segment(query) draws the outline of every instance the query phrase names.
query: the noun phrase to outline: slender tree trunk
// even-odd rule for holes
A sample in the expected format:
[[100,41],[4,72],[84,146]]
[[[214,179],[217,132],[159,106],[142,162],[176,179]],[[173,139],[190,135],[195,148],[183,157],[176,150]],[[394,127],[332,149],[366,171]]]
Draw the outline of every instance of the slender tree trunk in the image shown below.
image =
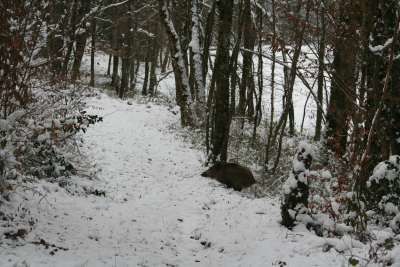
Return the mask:
[[159,48],[156,40],[153,40],[153,49],[151,62],[149,84],[149,92],[152,97],[153,95],[154,97],[156,88],[157,82],[156,72],[157,62],[157,57]]
[[138,73],[140,66],[140,61],[139,59],[135,61],[137,62],[132,62],[131,73],[130,89],[135,92],[137,80]]
[[293,99],[291,96],[289,104],[289,134],[290,136],[294,136],[295,134],[295,119],[294,110]]
[[271,89],[270,104],[271,108],[270,113],[269,130],[266,148],[265,161],[265,168],[268,169],[269,167],[270,152],[272,144],[271,143],[274,127],[274,122],[275,104],[274,106],[275,98],[275,76],[276,54],[277,46],[276,19],[276,9],[275,0],[272,0],[272,29],[273,33],[272,38],[272,53],[271,80]]
[[213,122],[213,126],[214,130],[212,136],[212,145],[211,149],[212,153],[211,160],[214,162],[219,160],[225,162],[228,156],[227,152],[229,136],[229,132],[231,120],[229,106],[229,79],[230,75],[229,71],[230,67],[229,65],[230,57],[230,34],[232,26],[233,7],[234,3],[233,0],[219,0],[217,4],[219,12],[219,20],[218,41],[216,61],[214,66],[216,90],[215,93],[215,118]]
[[115,54],[113,55],[113,59],[112,78],[111,85],[116,88],[119,86],[119,56]]
[[67,75],[69,62],[72,54],[73,47],[75,40],[76,20],[78,5],[78,0],[73,0],[73,2],[71,8],[71,12],[68,23],[68,38],[66,54],[64,58],[63,67],[63,71],[64,75]]
[[[122,100],[125,97],[129,87],[129,81],[131,65],[132,43],[133,42],[132,37],[132,20],[131,16],[127,16],[129,17],[124,17],[120,19],[119,23],[119,31],[121,32],[122,40],[122,49],[121,76],[121,83],[119,89],[119,96]],[[132,3],[130,3],[127,8],[127,11],[130,12],[132,11]]]
[[[232,117],[235,113],[236,103],[236,89],[238,76],[237,72],[238,58],[242,41],[243,31],[243,27],[244,17],[242,8],[243,4],[243,0],[241,0],[238,7],[239,11],[237,29],[237,39],[233,48],[231,57],[230,62],[230,70],[231,80],[230,91],[231,89],[230,97],[231,95],[230,104],[230,111]],[[242,127],[244,126],[244,112],[242,113],[241,114],[239,109],[239,115],[243,116],[242,121]]]
[[125,94],[127,90],[129,83],[130,64],[130,62],[129,57],[126,57],[126,56],[122,58],[121,67],[121,83],[119,88],[119,92],[118,94],[121,99],[125,97]]
[[[243,116],[245,115],[246,103],[249,117],[254,113],[253,100],[254,85],[253,70],[253,51],[255,46],[256,36],[255,28],[252,17],[251,10],[251,0],[245,0],[244,11],[244,26],[243,30],[244,34],[244,39],[243,37],[245,51],[243,53],[243,62],[242,83],[240,87],[239,110],[239,114]],[[247,91],[247,97],[245,96]]]
[[263,49],[262,51],[263,46],[261,30],[263,27],[263,13],[261,9],[258,9],[258,24],[259,22],[258,28],[260,32],[258,38],[258,73],[257,71],[258,83],[259,93],[256,106],[256,112],[254,121],[253,134],[253,146],[254,146],[256,138],[257,128],[260,124],[262,119],[262,107],[263,85],[263,60],[262,55]]
[[96,44],[96,20],[94,19],[92,19],[92,23],[91,27],[92,29],[91,38],[92,36],[91,45],[91,65],[90,70],[91,68],[90,74],[91,72],[90,79],[90,86],[94,86],[95,84],[95,56]]
[[151,64],[150,70],[149,87],[149,93],[151,96],[155,96],[156,92],[157,80],[156,73],[157,61],[157,57],[155,56],[152,61]]
[[148,86],[150,70],[150,62],[151,52],[150,41],[148,41],[147,52],[146,51],[145,66],[145,73],[142,89],[142,95],[147,95],[148,93]]
[[159,0],[159,9],[162,20],[167,32],[171,54],[173,67],[175,76],[176,92],[176,99],[181,111],[181,122],[182,126],[195,126],[197,122],[195,118],[195,114],[192,101],[192,97],[190,91],[189,79],[188,77],[184,54],[184,50],[182,49],[181,42],[177,33],[174,25],[170,16],[170,12],[168,6],[167,1],[163,0]]
[[111,72],[111,66],[112,58],[112,54],[109,54],[109,60],[108,61],[107,74],[105,75],[110,76]]
[[201,49],[202,45],[201,41],[203,37],[202,35],[200,22],[199,17],[199,5],[198,0],[192,0],[191,17],[192,15],[192,30],[191,34],[192,39],[190,45],[190,49],[192,57],[193,72],[194,82],[194,95],[196,100],[202,107],[205,103],[205,81],[203,81],[204,77],[202,72],[204,63],[203,62],[204,58]]
[[305,103],[303,107],[303,113],[301,125],[300,129],[300,133],[302,136],[304,128],[304,123],[307,111],[307,107],[309,99],[311,95],[311,92],[309,92],[306,99]]
[[208,14],[205,27],[204,36],[204,40],[203,53],[204,51],[203,58],[203,78],[202,80],[204,84],[204,87],[207,79],[208,68],[209,66],[208,62],[210,55],[209,53],[211,44],[213,39],[213,31],[215,16],[216,7],[217,2],[218,1],[214,0],[212,4],[211,8]]
[[[80,78],[80,68],[83,56],[85,51],[86,43],[88,35],[88,28],[87,30],[85,26],[80,25],[82,30],[76,37],[76,42],[73,66],[72,71],[72,80],[75,80]],[[81,7],[79,13],[79,19],[82,19],[90,10],[91,0],[81,0]]]
[[113,20],[112,33],[112,42],[113,58],[113,62],[111,86],[113,86],[118,92],[119,82],[119,62],[120,46],[121,40],[118,28],[117,29],[118,13],[118,9],[114,11],[112,19]]
[[[138,20],[137,16],[133,16],[130,20],[131,25],[130,26],[129,30],[130,36],[130,60],[129,58],[130,64],[130,72],[129,89],[134,93],[135,93],[136,87],[137,76],[140,65],[140,59],[138,55],[140,53],[136,50],[139,50],[138,45],[139,47],[139,41],[137,40]],[[134,10],[135,8],[135,3],[137,2],[132,2],[131,5],[131,9]]]
[[50,8],[50,19],[49,23],[55,25],[55,27],[58,27],[57,30],[50,30],[48,38],[48,44],[47,42],[48,50],[48,57],[50,61],[51,68],[53,76],[57,76],[61,74],[63,69],[63,37],[61,37],[65,34],[62,29],[64,29],[64,24],[62,20],[60,23],[60,17],[64,15],[65,6],[62,0],[57,2],[53,1],[54,2],[49,2]]
[[321,36],[319,44],[318,57],[318,87],[317,96],[319,104],[317,110],[316,123],[314,140],[319,141],[321,137],[322,122],[323,110],[322,110],[324,82],[325,56],[325,51],[326,47],[325,40],[326,27],[325,22],[325,10],[324,5],[321,5],[320,17],[321,25]]
[[[154,96],[156,92],[157,80],[156,74],[156,70],[158,63],[158,56],[160,48],[158,38],[152,38],[151,43],[151,63],[149,77],[149,92],[151,96]],[[159,30],[159,23],[155,23],[154,27],[154,31],[158,37],[160,31]]]
[[83,34],[81,35],[76,37],[76,45],[75,49],[74,60],[73,64],[72,71],[71,79],[74,81],[78,79],[80,79],[80,70],[81,62],[83,57],[86,44],[86,41],[87,37],[83,35],[86,35],[87,34]]
[[161,67],[161,72],[164,73],[166,72],[167,67],[169,59],[169,50],[167,50],[164,52],[164,56]]

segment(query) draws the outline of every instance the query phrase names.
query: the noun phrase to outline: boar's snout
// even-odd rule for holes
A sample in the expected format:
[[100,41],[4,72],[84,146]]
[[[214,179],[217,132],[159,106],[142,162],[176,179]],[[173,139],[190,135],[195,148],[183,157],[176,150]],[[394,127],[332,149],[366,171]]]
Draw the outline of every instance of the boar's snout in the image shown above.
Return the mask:
[[221,169],[223,165],[221,163],[217,162],[217,163],[202,173],[201,174],[202,177],[207,177],[214,178],[218,176]]

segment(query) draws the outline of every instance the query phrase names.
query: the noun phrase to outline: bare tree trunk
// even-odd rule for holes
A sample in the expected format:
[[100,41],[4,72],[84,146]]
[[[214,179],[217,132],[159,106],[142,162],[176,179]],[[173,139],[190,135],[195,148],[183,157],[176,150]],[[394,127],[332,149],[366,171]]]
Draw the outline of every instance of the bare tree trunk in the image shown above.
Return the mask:
[[256,106],[256,112],[254,121],[253,134],[253,146],[254,146],[256,138],[257,128],[260,124],[262,119],[262,109],[261,109],[263,90],[263,66],[262,49],[263,45],[262,38],[262,34],[261,34],[263,26],[263,13],[261,9],[259,9],[258,12],[258,19],[259,23],[258,28],[259,32],[258,45],[258,73],[257,71],[258,83],[259,93]]
[[109,60],[108,61],[107,74],[105,75],[110,76],[111,66],[112,58],[112,54],[109,54]]
[[152,43],[152,50],[151,61],[149,85],[149,92],[151,96],[154,96],[155,92],[155,88],[157,84],[156,69],[157,65],[158,51],[159,51],[158,40],[155,38],[153,38]]
[[307,107],[309,99],[311,95],[310,91],[307,96],[306,100],[303,107],[303,113],[301,125],[300,129],[300,133],[302,136],[304,128],[304,123],[307,111]]
[[111,29],[112,31],[112,38],[111,43],[113,54],[113,62],[111,86],[115,88],[116,92],[118,92],[119,82],[119,64],[120,46],[121,40],[118,27],[117,28],[118,22],[119,10],[117,9],[113,12],[112,16],[112,20],[113,24]]
[[228,156],[227,152],[231,119],[229,107],[229,80],[230,74],[229,72],[230,68],[229,64],[230,58],[229,52],[230,48],[230,34],[232,26],[233,4],[233,0],[219,0],[217,4],[219,11],[219,22],[218,39],[217,54],[214,67],[216,87],[215,96],[215,118],[213,122],[212,144],[211,150],[212,152],[211,159],[213,162],[218,161],[226,161]]
[[273,33],[272,38],[272,57],[271,62],[272,60],[271,73],[271,88],[270,105],[271,107],[270,114],[269,129],[267,143],[266,148],[265,161],[265,165],[266,169],[268,168],[270,155],[271,143],[274,127],[274,120],[275,104],[274,106],[275,98],[275,76],[276,54],[277,46],[276,19],[276,9],[275,0],[272,0],[272,29]]
[[149,61],[150,61],[151,52],[150,41],[148,41],[147,52],[146,50],[145,67],[145,74],[143,82],[142,91],[142,95],[147,95],[148,93],[148,85],[150,70],[150,65]]
[[74,56],[74,60],[72,68],[72,72],[71,79],[74,81],[78,79],[80,79],[80,70],[81,62],[83,57],[86,44],[86,38],[87,40],[86,33],[84,34],[82,34],[76,37],[76,44]]
[[62,73],[63,69],[63,38],[65,26],[64,20],[60,20],[60,16],[65,15],[63,11],[67,8],[63,1],[53,1],[49,3],[49,11],[50,9],[49,22],[50,24],[55,25],[56,29],[51,29],[49,28],[47,44],[48,48],[47,55],[50,61],[51,68],[53,77],[58,75]]
[[[238,58],[240,50],[242,39],[243,31],[243,27],[244,17],[242,8],[243,4],[243,0],[240,0],[238,8],[239,12],[238,16],[237,33],[237,37],[232,53],[230,60],[230,65],[231,85],[230,92],[231,90],[230,96],[231,94],[230,105],[230,111],[232,117],[235,113],[236,103],[236,89],[238,76],[237,72]],[[244,117],[244,110],[242,115],[240,112],[241,110],[239,110],[238,114]],[[242,128],[244,125],[244,118],[242,118]]]
[[130,89],[135,92],[136,85],[138,73],[140,66],[140,61],[139,59],[135,61],[132,61],[131,66],[131,74],[130,79],[131,77],[130,84]]
[[331,91],[327,117],[327,143],[329,148],[339,157],[343,156],[346,151],[348,128],[348,118],[349,102],[347,98],[354,92],[355,84],[356,80],[355,76],[357,43],[356,36],[356,6],[353,6],[351,1],[342,0],[339,7],[339,25],[345,24],[350,26],[343,27],[338,29],[338,36],[336,40],[335,46],[333,67],[334,71],[333,78],[331,82]]
[[159,0],[159,9],[161,18],[164,25],[166,29],[169,41],[174,72],[175,76],[176,92],[176,99],[179,106],[181,110],[181,122],[182,126],[195,126],[197,122],[195,118],[195,114],[192,102],[192,98],[190,90],[189,80],[186,67],[183,51],[179,37],[176,31],[173,23],[171,18],[168,6],[167,1],[163,0]]
[[318,102],[322,105],[318,105],[317,110],[316,123],[314,140],[319,141],[321,137],[322,122],[323,110],[322,111],[324,81],[324,73],[325,65],[324,67],[325,57],[325,51],[326,47],[325,40],[326,29],[325,18],[325,9],[322,3],[320,12],[321,28],[321,36],[319,44],[318,53],[318,89],[317,94]]
[[[152,38],[151,43],[151,48],[152,54],[150,58],[151,60],[151,64],[149,76],[149,92],[151,96],[154,96],[156,92],[157,80],[156,73],[156,69],[158,65],[158,58],[159,52],[161,49],[159,42],[160,40],[157,38]],[[157,37],[158,36],[159,36],[161,31],[160,30],[160,24],[157,20],[157,22],[154,22],[152,26],[154,30],[153,31]]]
[[126,57],[126,56],[122,58],[121,67],[121,83],[119,87],[119,90],[118,94],[121,99],[125,97],[125,94],[128,88],[129,81],[130,67],[130,62],[129,57]]
[[[130,59],[129,58],[130,64],[130,70],[129,89],[134,93],[135,93],[137,77],[138,72],[140,65],[140,59],[138,56],[138,49],[139,43],[137,39],[138,21],[137,15],[130,18],[129,34],[130,32],[130,46],[131,44],[130,51],[130,55],[129,53]],[[135,3],[137,2],[132,2],[131,5],[131,9],[135,9]]]
[[[254,113],[253,100],[254,87],[253,68],[253,52],[255,45],[257,35],[255,29],[255,24],[254,26],[251,10],[251,0],[245,0],[244,13],[244,26],[243,30],[244,36],[243,43],[244,41],[243,64],[242,82],[240,92],[241,97],[245,96],[247,91],[247,99],[239,100],[242,105],[247,102],[248,111],[248,115],[252,115]],[[240,114],[244,116],[243,106]]]
[[119,55],[118,57],[115,53],[113,56],[113,60],[112,77],[111,85],[115,87],[116,89],[119,85]]
[[209,65],[208,62],[210,54],[209,53],[213,37],[213,31],[215,16],[216,6],[217,2],[218,1],[214,0],[212,4],[211,8],[208,14],[205,27],[204,36],[204,40],[203,53],[204,51],[203,58],[203,78],[202,80],[204,84],[203,86],[205,86],[208,70]]
[[166,50],[164,53],[164,58],[162,62],[161,68],[161,72],[164,73],[166,72],[167,67],[169,59],[169,50]]
[[[83,56],[85,51],[86,43],[88,35],[88,29],[84,26],[81,25],[79,30],[78,28],[79,32],[76,37],[76,43],[75,47],[74,60],[72,70],[72,80],[75,80],[80,78],[80,68]],[[79,19],[82,19],[90,10],[91,0],[81,0],[81,7],[78,14],[79,14]]]
[[[241,14],[240,31],[238,34],[238,47],[241,41],[242,34],[243,32],[244,36],[243,40],[245,49],[249,49],[250,51],[244,50],[243,55],[243,61],[242,80],[241,84],[239,88],[239,98],[238,109],[237,114],[242,117],[245,117],[246,109],[246,92],[251,89],[249,85],[251,81],[248,81],[250,74],[253,80],[252,73],[252,56],[254,48],[255,43],[255,39],[252,19],[251,14],[251,8],[249,0],[245,0],[244,5],[243,13]],[[236,76],[236,69],[235,74]]]
[[68,33],[69,40],[68,40],[66,53],[64,58],[63,67],[63,71],[64,75],[67,75],[68,71],[68,67],[72,52],[75,39],[76,21],[77,12],[78,6],[78,0],[73,0],[73,2],[71,8],[71,12],[68,23]]
[[96,40],[96,20],[94,19],[92,19],[92,24],[91,26],[92,30],[91,37],[92,35],[91,46],[91,64],[90,86],[94,86],[95,84],[95,54],[96,46],[95,48]]
[[191,10],[192,20],[192,33],[191,31],[192,39],[190,45],[190,49],[192,54],[193,60],[192,59],[193,64],[195,96],[196,100],[198,101],[200,105],[204,105],[205,101],[205,81],[203,81],[203,60],[204,58],[201,49],[202,45],[201,41],[202,37],[201,27],[199,19],[199,5],[198,0],[192,0],[192,6]]

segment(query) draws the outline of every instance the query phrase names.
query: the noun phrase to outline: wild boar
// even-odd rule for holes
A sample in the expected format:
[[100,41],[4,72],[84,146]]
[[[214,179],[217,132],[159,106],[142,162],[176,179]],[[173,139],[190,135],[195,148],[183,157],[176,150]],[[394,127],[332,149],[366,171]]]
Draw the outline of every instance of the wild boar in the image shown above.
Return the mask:
[[204,177],[209,177],[215,179],[225,185],[229,188],[233,188],[235,190],[240,191],[244,188],[246,188],[252,185],[256,182],[251,171],[247,168],[243,166],[233,163],[228,163],[218,162],[213,166],[206,171],[200,175]]

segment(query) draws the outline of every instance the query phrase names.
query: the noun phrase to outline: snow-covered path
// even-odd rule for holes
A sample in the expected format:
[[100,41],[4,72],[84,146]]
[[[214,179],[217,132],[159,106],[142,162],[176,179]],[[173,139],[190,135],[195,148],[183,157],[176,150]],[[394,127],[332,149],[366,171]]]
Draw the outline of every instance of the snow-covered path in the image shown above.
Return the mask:
[[89,111],[105,116],[103,122],[92,127],[84,137],[86,141],[84,149],[101,170],[99,174],[100,181],[94,181],[94,187],[106,190],[106,197],[87,196],[89,197],[71,196],[54,185],[46,184],[48,194],[46,202],[37,203],[39,220],[35,229],[28,235],[27,240],[43,240],[69,250],[58,250],[50,255],[52,248],[30,244],[20,247],[0,246],[0,266],[230,266],[279,266],[284,263],[288,266],[339,266],[345,258],[333,252],[322,253],[323,240],[308,233],[290,233],[279,225],[279,206],[274,199],[251,199],[242,194],[223,187],[213,181],[200,177],[202,154],[183,142],[169,127],[176,124],[179,118],[162,105],[133,103],[133,106],[103,94],[89,101]]

